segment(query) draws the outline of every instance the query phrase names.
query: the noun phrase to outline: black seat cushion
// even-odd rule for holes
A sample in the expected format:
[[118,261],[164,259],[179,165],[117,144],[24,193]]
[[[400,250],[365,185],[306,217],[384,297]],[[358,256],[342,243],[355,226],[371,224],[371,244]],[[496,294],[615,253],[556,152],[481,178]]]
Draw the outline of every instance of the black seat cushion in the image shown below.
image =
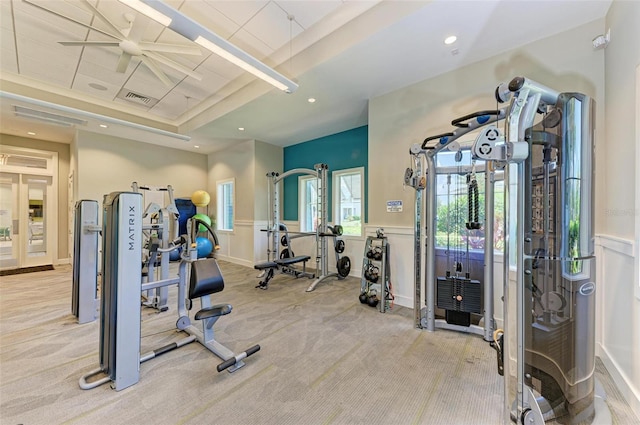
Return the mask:
[[261,270],[272,268],[276,268],[277,267],[277,263],[275,262],[263,262],[265,263],[261,263],[254,265],[254,269]]
[[194,316],[195,320],[204,320],[209,318],[216,317],[228,314],[232,312],[232,306],[228,304],[219,304],[221,305],[216,305],[199,310]]
[[208,295],[222,291],[224,288],[224,281],[216,260],[213,257],[192,262],[191,265],[190,284],[189,289],[189,299],[199,298],[203,296]]

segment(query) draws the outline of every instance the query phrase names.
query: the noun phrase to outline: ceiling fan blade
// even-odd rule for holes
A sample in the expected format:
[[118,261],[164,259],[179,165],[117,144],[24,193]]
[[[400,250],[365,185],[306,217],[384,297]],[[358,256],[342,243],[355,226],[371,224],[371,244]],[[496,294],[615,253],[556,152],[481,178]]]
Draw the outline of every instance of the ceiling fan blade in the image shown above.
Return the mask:
[[119,46],[119,42],[113,42],[93,41],[59,41],[58,43],[64,46],[98,46],[117,47]]
[[125,38],[125,35],[120,28],[116,27],[106,16],[87,0],[82,0],[86,7],[90,9],[94,14],[96,16],[104,22],[108,26],[114,31],[122,37]]
[[132,57],[132,55],[123,51],[121,55],[118,63],[116,68],[116,72],[121,73],[125,73],[130,62]]
[[49,9],[37,4],[31,2],[27,0],[23,0],[24,2],[29,4],[35,7],[57,16],[68,21],[75,23],[89,29],[100,33],[115,39],[121,40],[121,37],[116,36],[100,29],[91,26],[84,23],[71,18]]
[[141,57],[143,62],[147,67],[151,71],[156,75],[156,77],[160,79],[166,86],[171,87],[175,84],[171,81],[168,77],[157,65],[152,59],[143,55]]
[[164,64],[184,74],[196,79],[200,81],[202,80],[202,76],[188,68],[178,63],[159,54],[146,51],[142,54],[156,61]]
[[131,27],[127,35],[127,39],[135,43],[137,43],[141,41],[148,26],[150,22],[150,18],[140,14],[137,14],[131,24]]
[[171,53],[193,55],[201,56],[202,52],[199,47],[195,46],[183,45],[169,44],[159,43],[143,42],[139,42],[138,45],[141,49],[151,51],[158,52]]

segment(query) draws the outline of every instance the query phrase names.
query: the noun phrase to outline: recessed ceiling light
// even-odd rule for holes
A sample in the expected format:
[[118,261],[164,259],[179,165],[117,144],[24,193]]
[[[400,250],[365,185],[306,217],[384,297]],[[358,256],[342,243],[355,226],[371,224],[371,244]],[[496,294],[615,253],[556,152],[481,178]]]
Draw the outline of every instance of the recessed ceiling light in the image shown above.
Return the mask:
[[100,124],[98,125],[102,128],[107,128],[109,127],[105,124]]
[[37,134],[34,132],[29,131],[28,133],[27,131],[27,134],[33,136]]
[[457,37],[452,35],[452,36],[447,37],[444,41],[445,44],[449,45],[455,43],[457,39]]
[[195,148],[197,149],[201,147],[198,145],[194,145],[194,149]]
[[308,102],[311,103],[315,103],[316,101],[316,99],[312,97],[310,98],[308,98]]
[[243,127],[239,127],[238,129],[239,131],[243,131],[246,129]]

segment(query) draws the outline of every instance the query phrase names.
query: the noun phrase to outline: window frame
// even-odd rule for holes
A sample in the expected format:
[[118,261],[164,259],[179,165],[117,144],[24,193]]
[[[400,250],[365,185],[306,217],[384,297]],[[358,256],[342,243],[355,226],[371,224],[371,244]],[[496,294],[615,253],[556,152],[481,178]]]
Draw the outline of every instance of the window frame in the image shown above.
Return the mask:
[[[306,214],[307,210],[306,199],[306,183],[309,181],[317,180],[317,176],[306,175],[302,175],[298,177],[298,214],[299,230],[302,232],[315,232],[316,230],[312,225],[311,229],[307,228],[306,221]],[[317,210],[316,212],[316,218],[317,216]]]
[[342,221],[340,211],[342,207],[341,202],[341,194],[339,182],[340,177],[351,174],[359,174],[361,179],[360,190],[360,222],[361,222],[359,234],[343,234],[343,237],[352,238],[362,238],[365,232],[365,217],[364,217],[366,201],[365,196],[365,167],[361,166],[351,168],[332,171],[332,214],[332,221],[334,225],[338,224],[342,225]]
[[[235,179],[233,178],[216,181],[216,230],[222,232],[233,232],[235,227],[236,211],[236,198]],[[224,202],[224,198],[221,194],[222,187],[231,184],[232,192],[231,200],[232,216],[230,227],[221,227],[225,224],[223,219],[224,215],[223,211],[225,207]]]

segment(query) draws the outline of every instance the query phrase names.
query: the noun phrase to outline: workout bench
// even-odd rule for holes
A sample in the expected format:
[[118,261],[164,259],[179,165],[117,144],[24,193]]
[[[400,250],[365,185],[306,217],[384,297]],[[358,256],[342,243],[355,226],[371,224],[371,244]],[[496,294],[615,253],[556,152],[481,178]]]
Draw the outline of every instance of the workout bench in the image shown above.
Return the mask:
[[[306,272],[306,263],[310,258],[310,256],[298,256],[294,257],[287,257],[254,265],[254,269],[266,272],[266,274],[256,287],[264,290],[268,289],[269,282],[274,276],[275,270],[279,270],[283,273],[291,274],[297,278],[307,276],[305,277],[312,278],[316,275]],[[302,263],[302,270],[298,270],[292,266],[298,263]]]

